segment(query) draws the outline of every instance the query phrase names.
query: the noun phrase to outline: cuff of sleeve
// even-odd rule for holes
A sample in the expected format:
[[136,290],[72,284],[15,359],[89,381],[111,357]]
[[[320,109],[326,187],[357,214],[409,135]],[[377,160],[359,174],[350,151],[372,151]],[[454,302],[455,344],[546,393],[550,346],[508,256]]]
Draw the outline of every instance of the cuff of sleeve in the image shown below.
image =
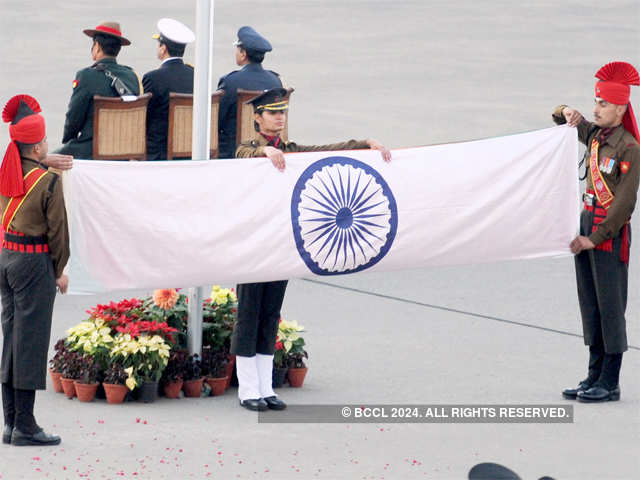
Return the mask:
[[554,110],[552,114],[552,118],[555,123],[559,125],[565,124],[566,123],[566,119],[565,119],[563,114],[562,113],[563,109],[567,107],[567,105],[558,105]]
[[588,236],[589,240],[595,244],[596,246],[606,240],[605,236],[597,230]]

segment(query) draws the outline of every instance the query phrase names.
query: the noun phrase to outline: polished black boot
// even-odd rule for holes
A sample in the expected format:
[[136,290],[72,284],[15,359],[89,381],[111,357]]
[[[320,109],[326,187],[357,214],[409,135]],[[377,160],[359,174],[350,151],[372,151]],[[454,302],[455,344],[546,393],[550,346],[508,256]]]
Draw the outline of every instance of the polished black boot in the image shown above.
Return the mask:
[[262,398],[258,399],[250,399],[240,400],[240,405],[245,408],[252,411],[265,411],[269,408],[267,404]]
[[578,393],[577,398],[579,402],[588,403],[597,403],[609,401],[616,401],[620,399],[619,376],[622,358],[622,353],[616,354],[606,354],[604,359],[602,371],[599,379],[588,389]]
[[579,392],[587,390],[592,387],[594,383],[598,380],[601,374],[603,366],[603,361],[605,356],[604,351],[602,346],[590,346],[589,349],[590,353],[587,378],[579,382],[578,386],[573,388],[568,388],[562,391],[562,395],[565,399],[569,399],[571,400],[576,399]]
[[2,398],[4,418],[4,424],[2,441],[5,445],[11,443],[11,437],[15,421],[15,398],[14,390],[11,384],[7,383],[2,383]]

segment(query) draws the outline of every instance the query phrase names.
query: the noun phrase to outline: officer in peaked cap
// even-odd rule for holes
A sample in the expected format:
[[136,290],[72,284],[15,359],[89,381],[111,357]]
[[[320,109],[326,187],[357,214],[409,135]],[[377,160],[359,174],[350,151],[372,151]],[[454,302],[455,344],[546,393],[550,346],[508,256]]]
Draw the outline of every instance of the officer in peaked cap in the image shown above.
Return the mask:
[[145,74],[142,81],[145,93],[152,93],[147,110],[147,160],[154,160],[166,159],[167,152],[169,96],[171,92],[193,94],[194,71],[193,67],[184,63],[182,58],[187,44],[191,43],[196,39],[194,34],[187,26],[176,20],[162,17],[157,24],[158,33],[152,36],[158,41],[157,52],[157,57],[161,62],[160,68],[151,71]]
[[[267,409],[284,410],[287,404],[274,393],[272,385],[273,362],[281,309],[284,299],[287,283],[287,279],[267,282],[238,284],[238,315],[231,341],[231,352],[236,355],[236,364],[238,379],[238,393],[240,405],[248,410],[263,411]],[[283,171],[286,166],[284,154],[291,152],[327,151],[362,149],[378,149],[385,161],[391,161],[391,153],[386,147],[374,139],[356,140],[324,145],[303,145],[282,140],[280,136],[285,127],[288,107],[288,91],[280,87],[265,91],[248,102],[253,105],[255,126],[259,134],[257,139],[240,144],[236,152],[237,158],[268,157],[277,169]]]
[[270,42],[249,26],[244,26],[239,29],[237,34],[238,38],[234,44],[236,48],[235,59],[237,64],[241,69],[230,73],[220,79],[218,88],[225,92],[220,102],[219,115],[219,158],[234,158],[236,145],[237,88],[248,90],[264,90],[284,86],[279,74],[269,70],[265,70],[262,66],[265,53],[273,50]]

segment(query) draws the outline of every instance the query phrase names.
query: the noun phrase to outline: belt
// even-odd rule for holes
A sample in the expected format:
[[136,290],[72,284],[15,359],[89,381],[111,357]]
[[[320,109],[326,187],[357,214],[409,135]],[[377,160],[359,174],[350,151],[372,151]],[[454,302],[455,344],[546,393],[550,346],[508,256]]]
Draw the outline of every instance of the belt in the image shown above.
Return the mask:
[[49,253],[49,248],[46,236],[28,236],[18,232],[9,231],[4,233],[4,237],[1,248],[13,251],[17,251],[23,253]]

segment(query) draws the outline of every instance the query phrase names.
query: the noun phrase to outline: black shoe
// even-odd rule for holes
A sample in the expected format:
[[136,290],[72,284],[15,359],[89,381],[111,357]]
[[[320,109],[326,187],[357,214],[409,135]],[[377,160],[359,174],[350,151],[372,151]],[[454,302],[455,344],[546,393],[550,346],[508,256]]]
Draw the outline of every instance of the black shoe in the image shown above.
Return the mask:
[[56,435],[48,434],[42,430],[34,434],[27,434],[23,433],[14,427],[11,438],[11,444],[15,446],[36,446],[57,445],[61,443],[61,438]]
[[244,400],[241,400],[240,403],[241,406],[249,410],[256,411],[267,411],[268,407],[267,403],[262,399],[248,399]]
[[579,402],[588,403],[596,403],[610,401],[618,401],[620,398],[620,390],[619,386],[618,386],[611,390],[609,390],[600,386],[594,386],[586,390],[578,393],[577,398]]
[[580,392],[585,391],[592,387],[592,386],[595,381],[590,381],[589,379],[585,379],[579,383],[577,387],[564,389],[562,392],[562,396],[566,399],[575,400]]
[[269,409],[276,410],[282,410],[286,409],[287,406],[285,402],[281,400],[276,396],[272,396],[268,397],[265,397],[264,400],[266,403]]
[[13,430],[13,427],[9,425],[5,425],[3,430],[2,441],[3,444],[10,444],[11,442],[11,438]]

